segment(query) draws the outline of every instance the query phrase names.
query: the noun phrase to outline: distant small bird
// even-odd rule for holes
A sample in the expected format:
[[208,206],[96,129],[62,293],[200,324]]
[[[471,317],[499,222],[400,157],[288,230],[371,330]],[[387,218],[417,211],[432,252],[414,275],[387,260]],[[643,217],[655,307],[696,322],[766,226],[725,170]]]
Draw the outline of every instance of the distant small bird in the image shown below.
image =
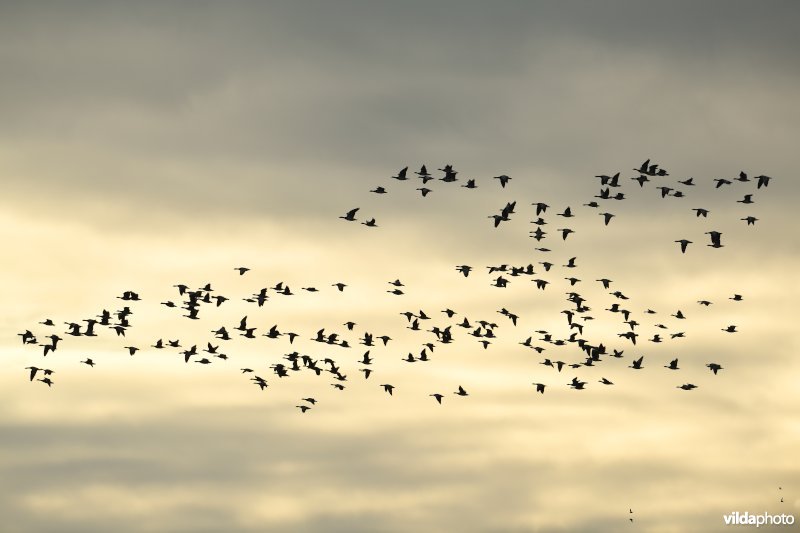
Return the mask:
[[240,276],[243,275],[250,270],[249,268],[245,267],[235,267],[234,270],[236,270],[239,272]]
[[506,175],[499,175],[501,176],[496,176],[492,179],[498,179],[502,188],[505,188],[506,184],[510,181],[510,177]]
[[427,170],[426,165],[422,164],[420,171],[416,172],[419,178],[423,179],[423,184],[424,184],[433,179],[433,178]]
[[680,386],[676,387],[685,390],[691,390],[697,388],[697,386],[693,384],[689,383],[690,384],[684,384]]
[[36,338],[30,330],[26,330],[24,333],[16,334],[22,338],[22,343],[25,344],[35,344],[36,342]]
[[29,381],[33,381],[38,371],[43,370],[45,370],[34,366],[30,366],[32,367],[26,367],[26,369],[30,370],[29,379]]
[[684,254],[689,244],[693,242],[686,239],[682,239],[680,240],[676,240],[675,242],[680,244],[681,252]]
[[439,404],[441,404],[444,396],[443,395],[438,393],[433,393],[435,394],[431,394],[428,396],[434,397]]
[[573,230],[569,228],[565,228],[563,229],[559,229],[556,231],[560,231],[562,234],[562,240],[566,240],[568,235],[575,232]]
[[577,377],[574,377],[570,383],[569,384],[570,387],[577,390],[583,390],[587,382],[579,381]]
[[344,220],[350,221],[354,221],[356,220],[355,215],[359,210],[361,208],[355,208],[348,211],[345,215],[338,217]]
[[649,168],[650,163],[650,159],[646,159],[639,168],[634,168],[632,169],[641,173],[647,173]]
[[472,267],[467,265],[460,265],[456,267],[456,270],[464,275],[464,277],[468,277],[468,276],[472,269]]
[[394,386],[390,384],[382,384],[379,386],[383,387],[384,391],[388,393],[389,395],[393,395]]
[[604,217],[604,224],[607,226],[611,220],[615,215],[611,213],[600,213],[598,214]]
[[407,173],[408,167],[406,166],[400,170],[396,176],[391,176],[392,179],[402,180],[406,180],[408,179],[406,175]]

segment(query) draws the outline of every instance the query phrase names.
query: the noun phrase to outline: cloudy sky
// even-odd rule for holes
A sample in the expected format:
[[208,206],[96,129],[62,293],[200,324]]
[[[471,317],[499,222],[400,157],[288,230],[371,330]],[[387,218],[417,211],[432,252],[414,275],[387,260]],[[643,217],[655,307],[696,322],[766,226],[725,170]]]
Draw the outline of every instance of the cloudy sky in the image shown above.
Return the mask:
[[[4,531],[624,531],[723,531],[723,515],[736,511],[800,514],[800,396],[796,330],[800,248],[794,154],[800,135],[798,6],[793,2],[392,2],[306,2],[3,2],[0,6],[0,235],[6,251],[0,264],[0,457],[0,512]],[[575,343],[548,344],[537,330],[568,339],[565,292],[577,291],[591,308],[579,338],[625,352],[589,367],[554,369],[540,364],[545,358],[579,364],[585,359]],[[269,367],[294,350],[320,360],[331,357],[347,376],[345,391],[333,389],[333,375],[300,371],[279,379]],[[94,338],[66,336],[67,325],[129,304],[134,313],[124,339],[105,327]],[[219,307],[204,305],[196,322],[159,303],[180,300],[177,283],[195,289],[207,284],[230,299]],[[453,344],[440,344],[429,330],[464,320],[497,322],[488,350],[455,324]],[[186,364],[179,349],[152,349],[156,339],[180,339],[182,346],[219,344],[230,359]],[[260,335],[275,325],[300,337],[215,340],[211,329],[236,326],[244,315]],[[601,189],[597,175],[619,173],[624,200],[587,207]],[[446,163],[459,171],[456,183],[430,182],[431,194],[422,199],[415,171],[424,163],[437,179]],[[487,265],[530,265],[536,275],[511,277],[507,288],[493,288]],[[372,347],[374,375],[362,378],[363,332],[391,335],[389,345]],[[16,336],[29,328],[43,344],[53,332],[65,338],[49,356]],[[617,336],[630,328],[609,308],[615,303],[630,311],[640,335],[636,346]],[[544,241],[530,240],[535,202],[548,203]],[[639,187],[634,169],[647,159],[670,172]],[[350,349],[311,341],[322,327],[349,341]],[[28,379],[28,366],[53,369],[53,387]],[[426,342],[436,342],[430,362],[402,362]],[[767,188],[733,180],[742,172],[773,177]],[[496,229],[489,217],[516,200],[516,211]],[[359,222],[375,217],[377,229],[336,218],[357,206]],[[261,308],[242,300],[265,286],[271,299]],[[413,332],[401,311],[432,316]],[[263,392],[239,369],[252,368],[270,384]],[[707,247],[711,230],[723,232],[723,249]],[[681,190],[686,196],[661,198],[657,185]],[[303,415],[295,406],[311,395],[318,403]],[[296,295],[281,296],[270,288],[282,280]],[[117,300],[128,289],[141,294],[139,303]],[[387,294],[394,279],[402,279],[404,295]],[[503,307],[520,317],[516,326],[497,312]],[[585,391],[568,388],[573,376],[587,382]],[[465,279],[454,268],[465,263],[475,270]],[[712,361],[725,367],[716,377],[704,366]],[[389,178],[408,165],[410,181]],[[542,354],[518,344],[530,336]],[[709,218],[696,218],[692,208],[709,209]],[[606,228],[598,212],[617,215]],[[693,241],[684,255],[674,240]],[[492,176],[511,176],[505,189]],[[662,368],[678,357],[680,371]],[[576,230],[564,242],[557,229]],[[644,355],[644,369],[627,368]],[[575,218],[556,216],[569,205]],[[594,280],[613,279],[610,291]],[[716,177],[733,181],[716,190]],[[533,278],[550,282],[537,291]],[[428,395],[444,393],[442,406]]]

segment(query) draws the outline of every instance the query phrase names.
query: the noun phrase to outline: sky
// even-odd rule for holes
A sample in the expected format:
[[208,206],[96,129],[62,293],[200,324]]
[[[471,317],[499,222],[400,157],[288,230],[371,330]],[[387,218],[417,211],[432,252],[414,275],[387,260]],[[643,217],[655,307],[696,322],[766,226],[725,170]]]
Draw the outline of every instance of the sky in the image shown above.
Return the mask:
[[[6,249],[0,269],[0,435],[0,513],[4,532],[185,531],[573,531],[710,532],[727,530],[722,517],[734,511],[800,516],[800,393],[796,335],[800,248],[793,155],[800,135],[798,5],[793,2],[302,2],[0,2],[0,240]],[[623,351],[623,357],[560,371],[541,364],[545,358],[579,364],[586,359],[575,343],[549,344],[538,330],[564,341],[573,332],[564,313],[569,291],[578,292],[592,310],[574,315],[586,342]],[[332,358],[348,378],[340,392],[331,374],[303,370],[280,379],[270,367],[294,350],[320,360]],[[95,337],[66,335],[67,325],[128,304],[133,312],[124,338],[102,326]],[[198,320],[183,318],[177,283],[197,289],[208,283],[229,301],[203,305]],[[258,336],[274,325],[299,337],[217,340],[211,331],[225,325],[231,333],[245,315]],[[458,171],[458,182],[431,181],[425,198],[416,173],[424,163],[436,179],[446,163]],[[52,354],[19,341],[25,330],[64,338]],[[624,200],[601,200],[599,175],[619,173]],[[486,350],[458,321],[497,323]],[[647,159],[670,173],[638,186],[636,169]],[[530,239],[537,202],[548,203],[544,241]],[[637,345],[617,335],[630,329],[612,304],[617,303],[639,323]],[[228,361],[201,352],[186,364],[180,350],[219,344]],[[320,327],[350,342],[350,349],[312,341]],[[501,264],[535,267],[533,277],[488,272]],[[28,366],[53,369],[52,386],[28,377]],[[392,337],[387,346],[362,347],[364,331]],[[455,342],[442,345],[428,329],[451,325]],[[734,179],[742,173],[772,177],[767,188]],[[432,341],[431,361],[403,362]],[[243,300],[263,288],[271,296],[262,308]],[[514,213],[495,228],[491,217],[515,201]],[[401,312],[430,315],[415,332]],[[375,360],[368,380],[359,361],[368,348]],[[182,349],[155,349],[158,339],[180,339]],[[723,248],[710,248],[708,231],[721,231]],[[142,301],[121,302],[124,291],[137,291]],[[270,384],[263,392],[248,378],[260,375]],[[658,185],[685,193],[662,199]],[[499,274],[511,281],[505,289],[491,286]],[[291,287],[292,297],[272,289],[279,281]],[[573,376],[587,383],[584,391],[569,388]],[[358,206],[355,223],[338,218]],[[468,278],[456,271],[457,264],[474,267]],[[407,166],[409,181],[390,179]],[[724,367],[716,376],[704,365],[714,362]],[[529,336],[542,353],[521,345]],[[387,293],[401,279],[403,295]],[[681,255],[677,239],[693,241]],[[599,212],[616,215],[606,227]],[[594,280],[613,279],[609,291]],[[492,177],[511,176],[505,188]],[[663,368],[678,357],[680,370]],[[628,368],[643,355],[642,370]],[[539,291],[532,278],[550,282]],[[558,216],[569,205],[575,217]],[[519,316],[516,325],[499,310]]]

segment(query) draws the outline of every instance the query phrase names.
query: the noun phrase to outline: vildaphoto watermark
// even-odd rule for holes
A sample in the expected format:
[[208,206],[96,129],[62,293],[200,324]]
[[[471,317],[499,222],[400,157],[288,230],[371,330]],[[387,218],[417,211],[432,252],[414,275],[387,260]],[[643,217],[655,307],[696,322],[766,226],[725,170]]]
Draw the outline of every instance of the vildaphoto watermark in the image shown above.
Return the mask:
[[748,512],[734,512],[723,516],[724,525],[746,525],[751,526],[755,525],[757,527],[769,525],[793,525],[795,522],[795,517],[790,514],[779,514],[771,515],[768,513],[756,514],[752,514]]

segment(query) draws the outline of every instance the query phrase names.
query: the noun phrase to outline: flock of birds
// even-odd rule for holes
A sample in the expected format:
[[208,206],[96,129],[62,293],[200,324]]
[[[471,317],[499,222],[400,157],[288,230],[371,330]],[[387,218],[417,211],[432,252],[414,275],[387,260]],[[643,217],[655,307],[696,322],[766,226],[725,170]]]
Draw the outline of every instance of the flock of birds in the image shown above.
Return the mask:
[[[649,183],[656,181],[662,185],[654,186],[661,198],[683,198],[688,196],[685,191],[697,185],[692,176],[667,182],[670,172],[647,159],[638,167],[632,169],[638,174],[629,178],[643,188]],[[595,175],[600,181],[600,190],[592,199],[582,205],[586,207],[597,209],[601,207],[601,202],[606,204],[627,199],[624,192],[615,192],[623,187],[620,176],[620,171],[612,175],[606,174]],[[446,184],[458,182],[457,172],[450,163],[439,169],[444,175],[435,179],[423,164],[419,171],[415,172],[417,179],[421,180],[423,186],[416,188],[424,198],[434,191],[426,185],[431,181],[439,181]],[[717,178],[713,180],[715,189],[745,183],[754,183],[757,190],[768,186],[772,177],[763,174],[752,177],[742,170],[736,178]],[[541,227],[549,223],[540,216],[551,206],[543,202],[534,202],[536,220],[530,222],[538,227],[529,236],[539,242],[549,234]],[[503,206],[499,213],[488,215],[497,229],[501,223],[511,220],[511,215],[515,213],[517,202],[512,201]],[[721,231],[711,230],[704,233],[709,236],[709,246],[715,248],[723,248]],[[402,182],[414,180],[410,175],[407,166],[389,178]],[[360,208],[357,206],[338,218],[351,222],[356,222]],[[566,206],[563,211],[556,214],[566,221],[576,216],[571,206]],[[737,203],[748,205],[755,204],[754,193],[747,192]],[[512,179],[507,175],[493,176],[501,188],[505,188]],[[564,227],[556,230],[564,241],[576,231],[572,228]],[[681,238],[674,241],[680,246],[681,253],[685,253],[692,241],[687,238]],[[606,210],[597,213],[603,217],[603,222],[607,227],[616,215]],[[691,209],[697,217],[707,218],[711,211],[706,208],[698,207]],[[740,219],[749,226],[754,225],[759,219],[749,213]],[[381,195],[390,193],[386,187],[381,185],[369,192]],[[477,189],[476,179],[469,179],[461,187],[469,189]],[[372,217],[360,223],[368,227],[378,227],[376,219]],[[542,251],[550,251],[546,249],[536,248]]]
[[[591,281],[606,292],[605,300],[596,303],[575,290],[583,282],[575,273],[580,271],[577,255],[562,262],[548,259],[549,248],[536,247],[543,260],[521,265],[506,263],[485,266],[488,285],[504,290],[516,279],[529,278],[541,292],[562,283],[566,289],[563,308],[558,310],[564,321],[565,332],[536,329],[519,335],[518,345],[536,353],[549,375],[530,382],[533,391],[543,394],[546,388],[561,383],[574,390],[585,390],[590,383],[577,375],[568,380],[559,376],[567,368],[578,374],[587,367],[610,367],[609,361],[626,359],[630,370],[639,371],[652,365],[642,345],[677,342],[686,337],[684,325],[692,313],[678,309],[664,314],[650,308],[635,310],[630,299],[613,280],[603,277]],[[373,350],[393,351],[392,336],[358,329],[355,321],[321,327],[315,333],[290,331],[276,325],[261,328],[253,323],[257,320],[245,316],[224,324],[215,324],[208,339],[188,342],[170,339],[155,339],[147,346],[129,344],[119,349],[132,356],[143,350],[170,350],[187,363],[206,365],[236,359],[222,347],[235,337],[253,340],[264,337],[271,341],[283,339],[290,350],[298,347],[295,341],[316,343],[318,356],[294,350],[282,355],[263,369],[239,367],[239,371],[261,391],[300,371],[327,378],[331,387],[345,391],[353,368],[366,379],[381,372]],[[399,350],[405,363],[420,365],[435,362],[434,352],[447,345],[473,337],[477,349],[490,350],[504,330],[516,330],[524,317],[504,307],[493,311],[490,316],[468,317],[448,308],[434,311],[403,310],[404,326],[418,337],[416,348]],[[65,337],[97,337],[102,332],[122,338],[130,331],[135,308],[142,299],[136,291],[127,291],[117,297],[123,304],[111,312],[107,307],[94,316],[64,322],[64,331],[50,318],[18,334],[24,346],[35,348],[42,360],[51,361]],[[233,298],[216,292],[209,283],[201,287],[175,284],[176,297],[160,303],[189,320],[200,320],[203,307],[220,307]],[[658,180],[663,184],[657,187],[662,198],[686,196],[682,189],[696,185],[691,177],[667,183],[669,172],[648,160],[634,169],[638,175],[629,178],[641,187]],[[625,192],[611,192],[621,187],[619,171],[612,175],[600,175],[600,193],[582,206],[597,210],[607,226],[615,217],[605,205],[625,199]],[[322,292],[317,287],[303,286],[294,290],[284,281],[236,297],[260,309],[272,299]],[[450,186],[459,180],[451,164],[439,169],[444,175],[435,179],[423,165],[413,178],[406,167],[390,178],[401,183],[419,179],[421,198],[434,193],[428,184],[434,181]],[[549,236],[545,229],[549,205],[534,201],[531,237],[538,243]],[[25,367],[27,379],[53,387],[55,370],[39,362]],[[757,189],[768,187],[770,177],[762,175],[751,178],[742,171],[736,179],[715,179],[715,189],[753,181]],[[618,329],[615,342],[592,336],[593,320],[614,320]],[[557,230],[563,242],[576,231],[566,223],[577,214],[570,205],[554,215],[565,222]],[[453,384],[450,392],[431,391],[429,396],[440,405],[449,396],[467,397],[469,393],[462,384]],[[490,218],[496,228],[516,214],[517,201],[511,201]],[[312,395],[303,395],[295,406],[303,414],[319,404]],[[403,298],[405,285],[399,278],[388,282],[386,292]],[[655,364],[673,373],[681,369],[678,356]],[[393,396],[397,387],[386,379],[374,380],[379,390]],[[703,361],[707,371],[715,376],[725,369],[721,361]],[[455,266],[458,276],[475,277],[476,267],[464,264]],[[723,247],[721,231],[709,230],[711,248]],[[491,178],[503,190],[513,181],[506,174]],[[720,324],[721,335],[739,332],[736,324]],[[745,298],[740,294],[728,294],[727,305],[739,305]],[[711,298],[690,303],[699,311],[712,305]],[[339,217],[350,222],[357,221],[358,207]],[[348,284],[335,281],[327,291],[344,292]],[[676,388],[689,392],[699,385],[678,381]],[[707,218],[711,209],[693,207],[696,217]],[[478,189],[477,179],[470,179],[460,186],[467,189]],[[80,359],[80,363],[94,368],[96,356]],[[378,186],[369,192],[380,195],[390,193],[385,186]],[[754,194],[748,192],[739,203],[752,205]],[[677,240],[683,253],[692,241],[685,238]],[[605,388],[615,383],[604,375],[598,382]],[[749,214],[741,219],[751,226],[759,219]],[[378,227],[374,216],[361,222],[365,226]],[[236,266],[237,276],[245,276],[251,269]],[[349,355],[354,349],[365,350],[359,356]]]
[[[533,202],[530,237],[537,241],[538,260],[522,265],[503,263],[483,266],[486,284],[505,290],[518,279],[529,279],[539,292],[561,285],[566,289],[564,304],[557,312],[563,316],[564,333],[539,329],[518,336],[518,345],[535,353],[544,368],[529,386],[534,393],[544,394],[548,387],[562,385],[574,390],[585,390],[590,383],[578,375],[588,367],[610,367],[608,372],[619,372],[612,361],[624,360],[632,373],[653,366],[664,368],[663,372],[678,373],[682,368],[681,358],[672,356],[653,364],[644,347],[679,341],[687,336],[684,325],[695,312],[677,309],[666,313],[635,306],[617,283],[603,276],[588,281],[605,292],[604,302],[591,301],[575,289],[584,281],[575,274],[583,271],[576,255],[561,262],[549,258],[552,250],[541,245],[553,232],[565,243],[577,230],[568,222],[578,215],[571,205],[554,214],[560,222],[554,232],[545,231],[551,206],[541,201]],[[447,307],[438,311],[404,310],[398,314],[405,319],[404,327],[419,338],[415,349],[396,348],[392,336],[358,329],[355,320],[322,327],[313,333],[290,331],[276,325],[260,327],[247,315],[222,325],[215,323],[207,340],[186,342],[176,339],[156,339],[148,346],[125,345],[119,350],[132,356],[143,350],[168,350],[188,364],[224,363],[237,357],[222,347],[235,337],[253,341],[263,337],[272,342],[283,338],[290,351],[300,343],[314,342],[323,356],[311,355],[294,349],[261,368],[234,365],[261,392],[298,372],[311,373],[328,381],[332,388],[343,392],[354,378],[374,381],[376,389],[393,396],[398,388],[387,379],[370,378],[379,373],[385,354],[377,358],[373,351],[404,353],[403,362],[417,365],[434,364],[439,350],[450,344],[474,339],[476,349],[490,350],[505,330],[515,331],[525,318],[503,306],[487,317],[468,317]],[[124,338],[132,327],[133,308],[142,300],[137,292],[127,291],[117,297],[124,304],[112,311],[103,308],[97,315],[65,323],[64,331],[50,318],[18,334],[24,346],[37,349],[41,361],[51,361],[65,337],[98,337],[102,332]],[[200,288],[176,283],[176,297],[159,303],[178,312],[187,320],[198,321],[204,307],[221,307],[234,298],[217,293],[209,282]],[[668,181],[669,172],[648,160],[632,169],[637,173],[629,178],[642,189],[652,182],[661,199],[682,198],[696,183],[692,177]],[[597,175],[601,187],[595,196],[580,207],[596,210],[606,227],[617,217],[609,206],[626,199],[619,173]],[[295,291],[283,281],[242,296],[241,300],[260,309],[273,299],[328,291],[343,293],[348,285],[342,282],[331,283],[331,288],[304,286]],[[447,188],[458,182],[457,173],[449,163],[439,170],[444,174],[436,179],[423,164],[412,178],[406,166],[389,178],[398,182],[416,182],[422,199],[434,193],[429,182],[441,182]],[[771,177],[764,175],[752,177],[742,171],[735,179],[715,178],[714,188],[754,185],[756,190],[768,187]],[[56,371],[41,362],[25,367],[27,380],[52,387]],[[595,320],[613,320],[617,327],[616,340],[608,341],[591,335]],[[517,201],[509,201],[496,213],[488,215],[496,229],[516,215]],[[449,392],[431,391],[428,395],[439,405],[451,396],[466,397],[470,394],[462,384],[454,384]],[[374,215],[359,221],[357,206],[338,218],[373,228],[379,227]],[[712,376],[718,376],[725,368],[720,361],[689,361],[689,367],[703,365]],[[302,395],[294,406],[303,414],[319,406],[314,395]],[[405,284],[398,278],[387,282],[386,293],[403,298]],[[454,266],[458,276],[474,279],[480,268],[463,264]],[[708,229],[709,248],[723,248],[721,230]],[[738,306],[746,298],[732,291],[718,306]],[[505,189],[512,180],[507,174],[492,177],[490,185]],[[686,303],[702,313],[715,302],[708,298]],[[683,236],[674,240],[682,254],[695,242]],[[698,388],[697,384],[676,379],[676,388],[686,392]],[[738,333],[737,324],[719,324],[720,335]],[[738,202],[746,207],[754,203],[755,192],[746,191]],[[694,217],[708,219],[711,209],[693,206]],[[752,227],[760,219],[745,213],[739,220]],[[473,190],[479,187],[476,179],[467,179],[460,187]],[[602,388],[615,385],[605,374],[597,382]],[[390,194],[383,184],[369,191],[377,195]],[[93,357],[86,357],[78,362],[91,368],[97,364]],[[251,269],[237,266],[234,271],[244,277]],[[571,379],[561,375],[567,368],[575,374]],[[627,519],[633,523],[633,509],[628,510]]]

